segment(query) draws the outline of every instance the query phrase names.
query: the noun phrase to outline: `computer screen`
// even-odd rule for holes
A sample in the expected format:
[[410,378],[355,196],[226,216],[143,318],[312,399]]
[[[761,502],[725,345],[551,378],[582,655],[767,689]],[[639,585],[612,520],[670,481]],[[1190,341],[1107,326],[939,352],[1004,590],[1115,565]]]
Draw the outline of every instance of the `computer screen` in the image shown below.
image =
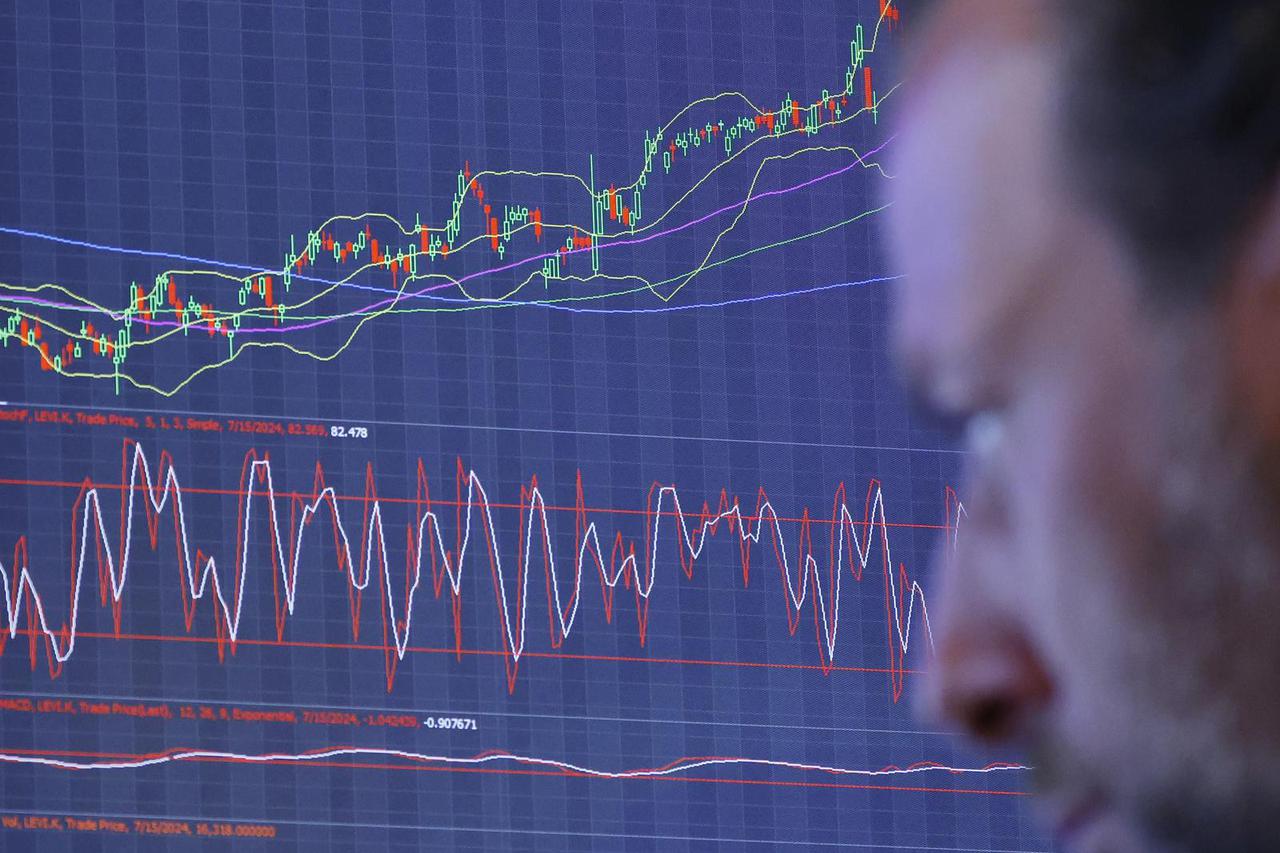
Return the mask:
[[973,753],[913,717],[910,695],[931,661],[930,564],[963,536],[962,455],[908,414],[889,353],[886,322],[898,274],[885,246],[884,221],[911,4],[886,0],[435,2],[33,2],[0,10],[0,583],[0,843],[7,849],[154,849],[214,842],[313,849],[721,849],[1046,850],[1026,819],[1027,772],[1006,756]]

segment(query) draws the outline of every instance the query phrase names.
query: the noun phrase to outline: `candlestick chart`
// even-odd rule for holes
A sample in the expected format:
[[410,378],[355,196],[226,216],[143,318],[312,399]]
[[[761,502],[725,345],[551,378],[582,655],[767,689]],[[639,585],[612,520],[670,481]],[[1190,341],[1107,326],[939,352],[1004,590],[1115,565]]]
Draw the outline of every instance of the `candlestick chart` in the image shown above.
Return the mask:
[[[57,281],[28,285],[1,281],[0,345],[54,376],[125,383],[169,397],[200,375],[255,349],[276,347],[321,360],[338,358],[366,324],[388,314],[428,315],[500,307],[570,308],[584,303],[629,307],[649,301],[668,306],[704,272],[780,246],[825,237],[882,212],[882,205],[734,253],[719,251],[723,241],[758,205],[861,171],[887,177],[877,158],[887,141],[861,151],[839,137],[848,124],[876,123],[883,103],[895,89],[877,90],[872,65],[879,40],[900,20],[895,6],[887,3],[873,22],[854,24],[847,65],[817,96],[786,96],[777,107],[761,106],[737,90],[699,98],[636,142],[638,172],[622,182],[597,176],[593,156],[585,174],[460,166],[455,189],[434,221],[419,211],[409,223],[383,211],[333,215],[303,235],[291,235],[278,265],[255,268],[237,262],[173,256],[183,267],[162,269],[151,281],[119,283],[120,298],[108,305]],[[555,194],[541,184],[563,184],[569,200],[561,212],[529,199]],[[336,325],[339,342],[325,349],[305,339],[308,331]],[[188,342],[193,334],[210,339],[193,369]],[[177,376],[168,375],[166,347],[184,351]],[[670,237],[685,234],[689,252],[664,250]],[[127,253],[129,249],[82,243],[81,249]],[[10,229],[24,239],[48,239],[51,235]],[[655,245],[665,252],[660,263],[643,257]],[[788,178],[802,168],[820,173],[803,180]],[[775,292],[740,296],[762,300],[783,294]],[[742,196],[727,205],[714,201],[732,193]],[[149,360],[134,354],[151,350]]]
[[85,5],[76,13],[34,3],[0,11],[0,150],[0,653],[0,846],[27,849],[272,845],[292,849],[692,849],[786,846],[1005,851],[1046,849],[1024,811],[1029,769],[1017,756],[971,751],[913,717],[913,695],[934,666],[935,565],[966,539],[964,455],[911,416],[889,356],[888,314],[899,273],[880,236],[894,174],[894,113],[904,92],[902,50],[916,17],[907,0],[711,3],[587,0],[532,4],[244,3]]

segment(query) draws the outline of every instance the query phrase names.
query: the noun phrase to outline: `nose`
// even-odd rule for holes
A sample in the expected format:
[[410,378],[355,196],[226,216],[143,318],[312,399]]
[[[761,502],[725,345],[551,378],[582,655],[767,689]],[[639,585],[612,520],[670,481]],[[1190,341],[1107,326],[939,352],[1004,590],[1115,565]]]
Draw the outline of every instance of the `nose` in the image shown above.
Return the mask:
[[940,645],[934,674],[935,710],[948,722],[976,739],[991,743],[1003,743],[1021,739],[1049,704],[1052,694],[1052,684],[1046,668],[1022,632],[1012,624],[973,623],[954,627]]
[[936,655],[924,684],[925,710],[935,721],[956,728],[978,740],[993,744],[1023,741],[1048,708],[1054,692],[1051,670],[1032,642],[1025,618],[1027,603],[1020,595],[1016,567],[1026,564],[1013,532],[1004,421],[996,416],[979,416],[970,421],[966,440],[972,455],[967,464],[967,499],[957,520],[957,535],[953,546],[939,553],[939,598]]

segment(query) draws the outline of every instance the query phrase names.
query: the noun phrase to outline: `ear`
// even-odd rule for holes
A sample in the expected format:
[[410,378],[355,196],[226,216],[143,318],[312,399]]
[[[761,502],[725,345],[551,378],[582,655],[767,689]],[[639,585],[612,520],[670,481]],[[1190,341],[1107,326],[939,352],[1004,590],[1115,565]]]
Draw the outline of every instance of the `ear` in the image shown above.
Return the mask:
[[1247,234],[1239,254],[1240,261],[1236,268],[1237,285],[1244,287],[1260,287],[1274,295],[1280,292],[1277,287],[1280,283],[1280,175],[1272,180],[1271,190],[1263,200],[1257,216]]
[[1227,287],[1223,317],[1227,351],[1237,398],[1263,439],[1280,443],[1280,181],[1277,177],[1239,247]]

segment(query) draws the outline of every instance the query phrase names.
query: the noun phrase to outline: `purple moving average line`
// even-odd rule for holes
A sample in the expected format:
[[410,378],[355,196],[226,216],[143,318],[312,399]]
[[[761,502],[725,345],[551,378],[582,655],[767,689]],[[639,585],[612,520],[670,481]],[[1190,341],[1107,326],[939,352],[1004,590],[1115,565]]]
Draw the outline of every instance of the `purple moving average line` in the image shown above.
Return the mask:
[[[258,334],[281,334],[307,330],[348,318],[372,312],[388,305],[393,305],[407,299],[422,297],[433,292],[458,286],[474,279],[512,270],[524,265],[560,255],[565,256],[614,247],[637,245],[677,233],[744,206],[753,201],[792,193],[844,174],[865,163],[865,158],[873,156],[885,148],[897,135],[892,135],[879,145],[857,157],[853,163],[790,187],[751,195],[739,202],[728,205],[685,223],[641,237],[595,244],[596,246],[549,252],[468,274],[454,281],[431,285],[412,292],[400,293],[350,312],[304,323],[280,327],[268,326],[238,329],[235,335]],[[19,296],[10,300],[52,308],[83,309],[83,305]],[[175,321],[158,319],[144,322],[149,327],[180,328],[184,325]],[[501,302],[502,300],[468,300],[456,301],[475,302]],[[107,315],[118,321],[119,317],[108,310]]]
[[[642,237],[597,244],[597,246],[565,250],[564,255],[588,252],[595,248],[601,249],[641,244],[682,231],[735,209],[746,206],[751,201],[777,196],[800,190],[851,171],[856,167],[864,164],[865,158],[875,155],[890,143],[896,136],[891,136],[877,147],[858,156],[854,163],[793,186],[749,196],[740,202],[729,205],[683,224]],[[320,326],[351,316],[375,311],[384,306],[397,303],[403,299],[417,297],[439,289],[460,285],[479,277],[509,271],[525,264],[546,259],[561,254],[557,251],[533,256],[512,263],[475,272],[448,283],[426,287],[420,290],[382,300],[358,310],[341,315],[282,328],[264,327],[237,330],[237,334],[282,333],[289,331],[300,331]],[[175,326],[180,324],[168,323]]]

